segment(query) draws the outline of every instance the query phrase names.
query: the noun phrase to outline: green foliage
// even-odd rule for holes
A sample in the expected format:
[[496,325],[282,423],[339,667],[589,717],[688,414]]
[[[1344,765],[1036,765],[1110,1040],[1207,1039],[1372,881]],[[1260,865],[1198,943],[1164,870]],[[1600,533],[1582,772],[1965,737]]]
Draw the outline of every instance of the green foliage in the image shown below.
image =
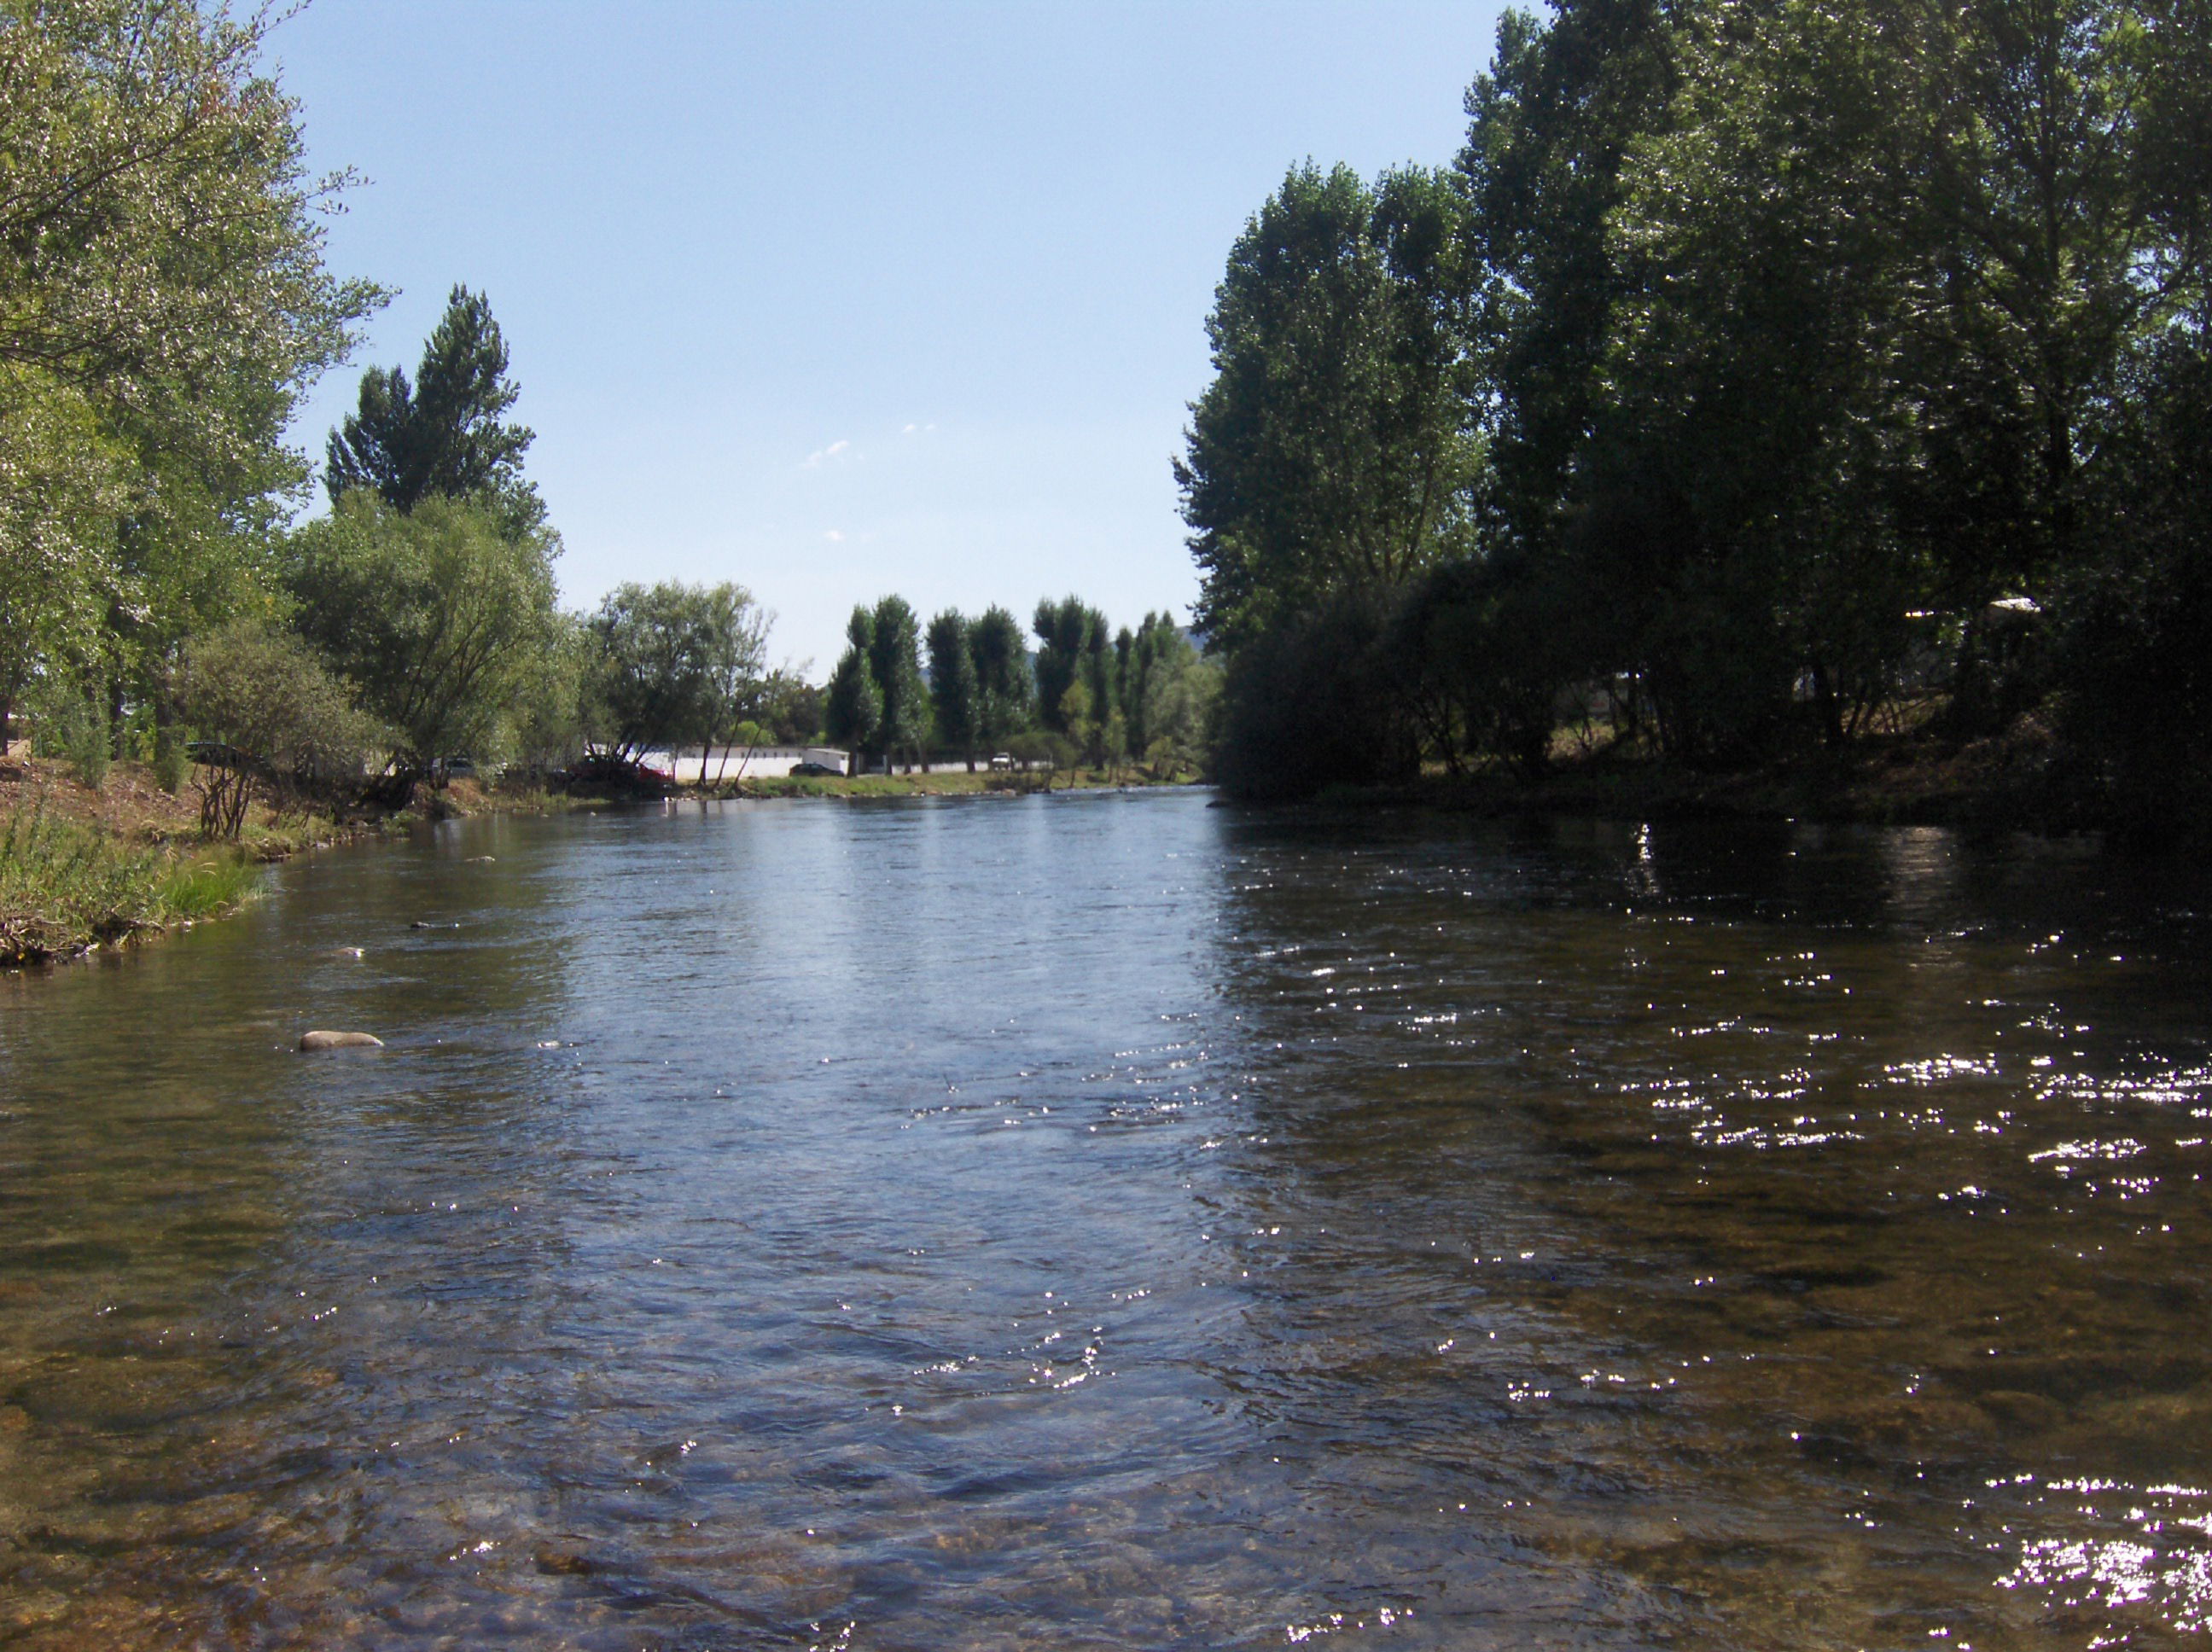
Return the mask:
[[269,513],[305,473],[282,439],[295,400],[309,380],[349,348],[351,325],[382,300],[373,286],[335,282],[322,268],[319,216],[349,180],[307,177],[295,105],[255,68],[273,19],[154,0],[71,0],[0,9],[0,725],[36,675],[124,675],[137,693],[150,692],[183,634],[235,609]]
[[2069,584],[2059,644],[2063,726],[2112,799],[2123,832],[2139,843],[2200,847],[2212,842],[2212,466],[2205,464],[2204,432],[2212,426],[2212,345],[2200,334],[2168,339],[2134,366],[2138,377],[2125,420],[2102,431],[2095,516],[2122,526],[2127,553],[2082,568]]
[[236,839],[252,793],[258,787],[280,808],[303,793],[321,793],[358,788],[367,753],[383,732],[355,708],[348,693],[301,639],[251,621],[240,621],[195,638],[185,653],[177,683],[179,708],[202,739],[223,748],[220,760],[198,766],[204,835]]
[[520,537],[543,527],[546,511],[534,487],[521,474],[522,457],[535,436],[526,427],[501,421],[520,394],[507,377],[509,355],[486,297],[457,283],[424,350],[412,385],[401,367],[368,368],[361,383],[357,410],[330,434],[325,481],[333,503],[356,489],[370,489],[397,511],[407,512],[428,497],[491,501],[510,533]]
[[743,586],[727,583],[708,586],[664,581],[650,587],[627,583],[608,596],[589,623],[592,654],[586,669],[592,735],[623,762],[634,762],[648,750],[725,741],[756,707],[763,689],[769,618]]
[[902,598],[893,595],[880,598],[874,611],[867,653],[870,673],[880,699],[881,709],[876,739],[884,754],[905,753],[911,762],[927,744],[931,708],[920,662],[918,616]]
[[1340,595],[1322,609],[1274,624],[1231,658],[1224,681],[1219,773],[1223,784],[1241,795],[1265,799],[1305,797],[1331,785],[1379,784],[1411,780],[1418,768],[1418,739],[1391,678],[1385,603],[1375,593],[1353,592]]
[[761,685],[757,715],[763,732],[763,744],[810,744],[823,736],[825,689],[805,681],[806,665],[784,666],[771,670]]
[[945,610],[932,619],[927,638],[929,662],[929,689],[934,713],[936,739],[944,748],[962,752],[973,768],[980,722],[980,694],[969,622],[955,610]]
[[977,693],[976,737],[981,744],[998,749],[1016,732],[1030,726],[1036,690],[1019,623],[1008,610],[994,604],[970,626],[969,638]]
[[[1086,668],[1103,650],[1106,623],[1103,614],[1071,595],[1056,604],[1041,599],[1033,616],[1032,629],[1040,643],[1034,662],[1036,714],[1044,728],[1066,732],[1069,714],[1063,702],[1071,686],[1087,677],[1095,680],[1096,666]],[[1101,698],[1096,680],[1085,681],[1089,703],[1096,705]]]
[[258,868],[233,855],[179,861],[157,851],[133,846],[100,829],[68,821],[34,807],[15,810],[0,827],[0,964],[21,963],[69,954],[143,930],[226,911],[250,896],[259,880]]
[[864,768],[866,753],[878,748],[884,719],[883,696],[874,680],[871,662],[874,629],[873,614],[864,605],[858,605],[848,621],[848,647],[832,674],[825,692],[824,726],[830,740],[850,748],[863,760],[854,768]]
[[556,770],[572,768],[584,757],[590,739],[586,709],[593,678],[596,638],[586,620],[566,613],[555,615],[546,646],[528,663],[521,676],[510,715],[511,754],[516,768],[537,783]]
[[99,684],[70,677],[51,677],[38,684],[30,700],[33,708],[33,751],[37,756],[68,759],[80,783],[97,788],[104,785],[112,755],[107,719],[99,700]]
[[1531,774],[1544,768],[1562,700],[1582,674],[1587,654],[1578,631],[1575,593],[1498,563],[1462,562],[1435,570],[1409,590],[1391,617],[1386,648],[1405,707],[1421,732],[1424,744],[1457,773],[1465,757],[1504,762]]
[[1101,744],[1102,721],[1094,715],[1095,701],[1089,684],[1079,677],[1069,683],[1060,696],[1059,711],[1062,725],[1059,732],[1065,735],[1076,757],[1098,762],[1098,749]]
[[508,716],[538,659],[557,635],[551,562],[557,543],[542,531],[515,538],[493,507],[474,502],[427,497],[407,514],[389,507],[373,494],[356,489],[342,498],[328,517],[300,529],[285,545],[286,573],[301,633],[354,688],[364,708],[390,728],[401,772],[421,774],[442,756],[491,755],[508,739]]
[[[1372,191],[1344,170],[1294,172],[1237,242],[1212,322],[1218,376],[1194,413],[1180,477],[1206,581],[1200,618],[1230,662],[1224,772],[1255,787],[1261,749],[1306,762],[1289,730],[1308,716],[1395,752],[1391,715],[1453,768],[1470,758],[1534,768],[1563,707],[1609,703],[1617,731],[1679,759],[1762,762],[1814,737],[1842,746],[1906,688],[1908,659],[1932,625],[1956,638],[1947,726],[1959,734],[1996,732],[2057,683],[2076,750],[2113,795],[2148,795],[2160,707],[2195,707],[2202,651],[2192,500],[2179,431],[2203,428],[2185,364],[2212,328],[2212,9],[2203,0],[1594,0],[1510,15],[1468,100],[1470,125],[1450,188],[1425,173],[1387,175]],[[1323,658],[1314,629],[1327,614],[1395,639]],[[2057,653],[2027,642],[2014,598],[2051,616]],[[1361,558],[1366,546],[1419,545],[1395,567]],[[1330,681],[1336,709],[1311,702],[1300,671]]]
[[155,741],[152,766],[156,781],[163,790],[172,794],[178,793],[189,775],[190,765],[185,743],[176,727],[171,724],[157,729]]
[[1325,174],[1310,164],[1291,171],[1236,242],[1207,325],[1216,378],[1194,407],[1185,458],[1175,465],[1192,549],[1205,577],[1197,622],[1234,648],[1276,622],[1346,591],[1393,587],[1461,544],[1479,447],[1465,428],[1458,203],[1444,178],[1418,168],[1383,174],[1372,190],[1342,166]]
[[1131,747],[1161,779],[1206,770],[1217,737],[1223,672],[1218,662],[1201,655],[1164,616],[1141,680],[1143,697],[1140,718],[1131,720]]

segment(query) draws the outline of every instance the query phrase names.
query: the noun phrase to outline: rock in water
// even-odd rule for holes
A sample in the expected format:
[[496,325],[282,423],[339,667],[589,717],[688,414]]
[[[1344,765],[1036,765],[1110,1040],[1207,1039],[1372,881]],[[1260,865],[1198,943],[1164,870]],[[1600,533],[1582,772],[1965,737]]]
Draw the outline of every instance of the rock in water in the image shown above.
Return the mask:
[[302,1052],[351,1048],[383,1048],[383,1040],[366,1032],[317,1029],[307,1032],[300,1038],[298,1048]]

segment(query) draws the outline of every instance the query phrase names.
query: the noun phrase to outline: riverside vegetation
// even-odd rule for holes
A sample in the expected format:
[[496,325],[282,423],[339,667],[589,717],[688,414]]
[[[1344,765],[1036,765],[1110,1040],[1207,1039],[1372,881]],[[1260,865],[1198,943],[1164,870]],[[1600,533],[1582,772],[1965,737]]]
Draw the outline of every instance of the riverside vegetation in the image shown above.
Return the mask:
[[1490,67],[1468,90],[1467,143],[1448,166],[1390,170],[1369,185],[1346,169],[1294,168],[1235,244],[1209,324],[1216,377],[1194,405],[1178,481],[1205,587],[1197,617],[1229,669],[1220,772],[1249,795],[1304,795],[1328,785],[1486,774],[1536,780],[1559,767],[1659,766],[1677,793],[1729,771],[1816,804],[1822,790],[1875,790],[1893,758],[1994,778],[2009,808],[2148,839],[2204,836],[2212,818],[2212,485],[2202,435],[2212,416],[2212,11],[2200,0],[1832,0],[1819,4],[1568,0],[1541,16],[1508,13]]
[[[1177,478],[1203,585],[1193,639],[1162,614],[1118,629],[1076,597],[1038,604],[1026,638],[1009,610],[922,618],[896,595],[857,609],[827,684],[769,659],[769,617],[741,584],[623,586],[586,614],[557,606],[558,535],[522,465],[532,440],[488,298],[458,284],[415,369],[370,367],[321,467],[329,513],[302,523],[314,467],[283,436],[305,388],[349,355],[386,291],[325,269],[320,219],[354,180],[306,173],[297,106],[260,67],[273,16],[136,0],[0,8],[0,163],[25,185],[0,197],[0,750],[27,717],[35,752],[196,779],[205,837],[234,840],[250,812],[401,809],[462,765],[544,782],[591,757],[619,782],[653,750],[828,738],[880,767],[1000,751],[1109,775],[1213,774],[1243,796],[1302,797],[1331,786],[1510,783],[1576,807],[1759,798],[1787,811],[1989,812],[2171,841],[2212,830],[2212,489],[2201,434],[2212,417],[2212,0],[1835,0],[1826,5],[1582,0],[1504,19],[1454,161],[1382,174],[1294,168],[1232,249],[1209,325],[1216,376],[1194,404]],[[82,859],[11,849],[15,887]]]
[[[1217,671],[1162,615],[1117,635],[1079,601],[1040,607],[1037,628],[1051,664],[1033,683],[1027,645],[1006,610],[933,620],[926,680],[913,610],[893,597],[866,612],[869,672],[810,685],[804,665],[769,666],[769,616],[740,584],[623,586],[586,614],[560,610],[553,572],[562,543],[523,465],[533,433],[510,416],[520,395],[487,296],[457,284],[416,368],[372,367],[325,451],[326,516],[302,523],[313,469],[283,438],[301,396],[320,373],[347,358],[386,290],[325,270],[319,213],[339,203],[352,176],[307,174],[296,104],[258,68],[276,15],[147,0],[76,0],[58,6],[0,4],[0,173],[27,182],[0,197],[0,755],[27,728],[31,756],[96,794],[112,765],[140,764],[173,794],[190,779],[206,845],[313,841],[368,815],[442,809],[451,774],[502,772],[526,797],[579,771],[622,791],[647,753],[687,745],[845,739],[878,761],[1018,747],[1030,760],[1170,778],[1204,762]],[[83,799],[58,813],[18,808],[0,847],[11,959],[65,951],[209,909],[216,866],[244,860],[210,847],[185,863],[138,828],[109,829]]]

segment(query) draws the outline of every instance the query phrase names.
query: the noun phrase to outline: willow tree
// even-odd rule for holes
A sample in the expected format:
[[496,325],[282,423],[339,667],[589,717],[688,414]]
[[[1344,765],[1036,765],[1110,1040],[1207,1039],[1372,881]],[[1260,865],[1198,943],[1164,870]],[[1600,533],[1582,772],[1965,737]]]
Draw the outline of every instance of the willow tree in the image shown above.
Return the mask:
[[429,499],[404,514],[368,494],[344,497],[327,518],[306,525],[289,542],[287,574],[300,630],[354,689],[362,706],[392,730],[394,761],[403,779],[427,772],[445,756],[483,755],[502,744],[534,666],[558,637],[552,563],[558,544],[549,533],[517,538],[494,511],[477,501]]

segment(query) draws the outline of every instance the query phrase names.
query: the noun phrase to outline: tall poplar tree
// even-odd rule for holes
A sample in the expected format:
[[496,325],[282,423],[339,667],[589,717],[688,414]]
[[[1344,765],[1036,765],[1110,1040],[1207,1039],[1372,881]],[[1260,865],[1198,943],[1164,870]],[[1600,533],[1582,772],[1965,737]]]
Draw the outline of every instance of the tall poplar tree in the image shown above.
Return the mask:
[[933,709],[936,738],[944,748],[962,753],[971,773],[975,767],[975,750],[979,730],[979,692],[969,623],[956,610],[945,610],[932,619],[927,638],[929,665],[929,690]]

